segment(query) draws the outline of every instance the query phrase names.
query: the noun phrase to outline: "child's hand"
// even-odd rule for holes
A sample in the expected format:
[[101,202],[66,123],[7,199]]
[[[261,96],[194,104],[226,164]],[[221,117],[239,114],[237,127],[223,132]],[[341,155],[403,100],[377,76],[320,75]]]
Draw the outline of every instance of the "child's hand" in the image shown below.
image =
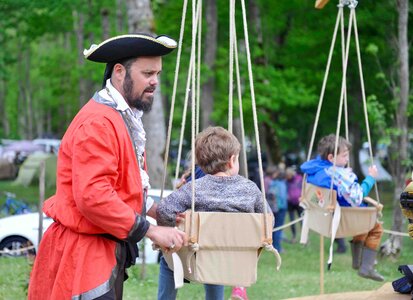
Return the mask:
[[185,221],[185,216],[186,216],[185,212],[181,212],[183,213],[178,213],[176,216],[176,226],[180,226],[178,225],[182,223]]
[[370,166],[368,170],[368,174],[374,178],[376,178],[378,175],[378,171],[376,165],[371,165],[373,166]]

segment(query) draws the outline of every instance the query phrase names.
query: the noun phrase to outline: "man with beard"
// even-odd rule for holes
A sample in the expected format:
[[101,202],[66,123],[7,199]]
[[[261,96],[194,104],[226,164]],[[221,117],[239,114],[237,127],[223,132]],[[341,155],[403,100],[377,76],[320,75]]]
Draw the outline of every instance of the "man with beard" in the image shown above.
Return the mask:
[[56,194],[46,201],[43,208],[44,213],[54,219],[54,223],[48,228],[40,245],[31,276],[28,299],[121,299],[123,292],[123,281],[127,279],[126,269],[135,262],[138,253],[136,243],[145,236],[165,250],[178,251],[187,241],[184,233],[174,228],[151,225],[145,218],[146,214],[156,219],[156,206],[145,199],[146,190],[150,187],[145,168],[144,150],[146,138],[141,119],[143,112],[150,110],[162,65],[161,57],[176,48],[176,42],[165,36],[152,37],[144,34],[135,34],[114,37],[90,48],[84,52],[86,58],[93,61],[107,63],[104,78],[104,88],[95,94],[92,98],[77,114],[64,135],[58,154],[57,185]]

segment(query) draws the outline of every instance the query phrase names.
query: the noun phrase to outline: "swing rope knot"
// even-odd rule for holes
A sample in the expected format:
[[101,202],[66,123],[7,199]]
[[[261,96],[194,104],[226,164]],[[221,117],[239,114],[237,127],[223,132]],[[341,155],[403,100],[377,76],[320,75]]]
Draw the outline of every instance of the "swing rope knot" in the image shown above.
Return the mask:
[[348,7],[351,9],[355,9],[357,7],[358,3],[358,1],[356,0],[349,0],[348,3],[349,1]]
[[282,261],[281,257],[277,249],[275,249],[273,245],[270,243],[263,242],[263,248],[265,248],[265,250],[273,253],[276,259],[277,263],[277,267],[276,268],[278,272],[281,266],[282,262]]
[[192,258],[195,254],[200,248],[198,243],[194,243],[187,246],[191,249],[190,250],[187,256],[187,265],[188,271],[191,275],[192,273],[191,264],[191,260]]

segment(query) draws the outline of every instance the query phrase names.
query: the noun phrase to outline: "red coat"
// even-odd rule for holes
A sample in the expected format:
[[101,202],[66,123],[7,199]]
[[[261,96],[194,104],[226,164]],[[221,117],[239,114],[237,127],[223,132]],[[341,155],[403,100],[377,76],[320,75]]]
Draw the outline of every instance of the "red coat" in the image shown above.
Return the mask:
[[130,137],[122,118],[118,112],[107,106],[90,100],[80,111],[70,125],[61,143],[58,157],[56,194],[46,201],[42,210],[56,221],[46,232],[40,245],[31,276],[29,288],[29,299],[69,299],[75,296],[83,296],[108,291],[110,279],[116,264],[115,250],[117,243],[98,235],[106,233],[121,239],[126,239],[135,225],[136,213],[140,214],[142,209],[142,188],[140,174],[136,157]]

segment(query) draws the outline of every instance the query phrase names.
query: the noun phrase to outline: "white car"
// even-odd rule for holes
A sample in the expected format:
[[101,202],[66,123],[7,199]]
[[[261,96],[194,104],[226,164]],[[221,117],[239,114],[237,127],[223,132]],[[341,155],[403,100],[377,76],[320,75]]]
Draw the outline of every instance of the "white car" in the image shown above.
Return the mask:
[[[19,256],[31,254],[34,255],[38,248],[39,222],[39,212],[31,213],[9,216],[0,219],[0,256]],[[152,248],[152,243],[150,239],[144,238],[145,242],[144,250],[146,263],[157,263],[159,258],[159,251]],[[155,202],[159,202],[161,190],[157,189],[150,189],[147,196],[153,198]],[[53,219],[50,218],[43,215],[43,232],[53,223]],[[163,197],[165,197],[171,193],[171,190],[164,190]],[[156,225],[156,221],[150,217],[146,217],[152,224]],[[142,263],[142,255],[137,259],[137,263]],[[143,246],[142,242],[139,242],[139,248],[143,250]]]

